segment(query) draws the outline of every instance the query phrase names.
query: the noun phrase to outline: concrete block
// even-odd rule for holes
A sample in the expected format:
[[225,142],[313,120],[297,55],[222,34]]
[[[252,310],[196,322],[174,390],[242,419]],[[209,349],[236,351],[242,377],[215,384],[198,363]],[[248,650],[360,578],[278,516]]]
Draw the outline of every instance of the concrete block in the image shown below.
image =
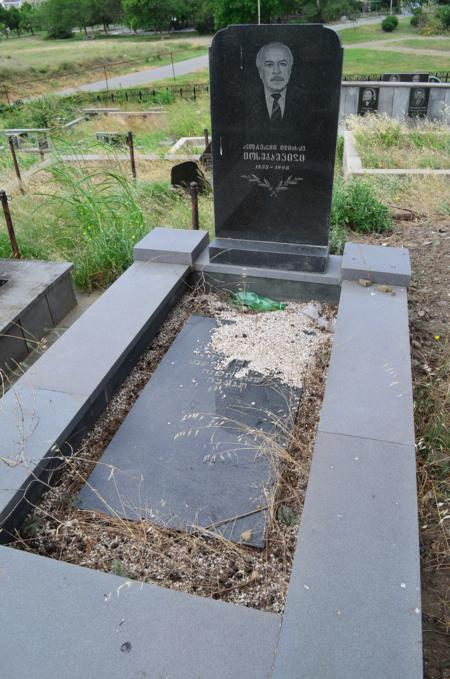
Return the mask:
[[2,676],[9,679],[22,679],[30,675],[35,679],[80,679],[80,677],[103,679],[234,679],[238,676],[248,679],[269,679],[280,625],[280,616],[189,595],[52,560],[2,546],[0,550],[0,607],[2,618],[2,634],[0,638],[0,650],[2,658]]
[[346,90],[344,114],[346,116],[352,115],[356,115],[358,110],[359,86],[353,87],[345,87]]
[[410,88],[404,87],[395,87],[394,90],[393,100],[392,117],[399,120],[404,120],[408,114],[409,104]]
[[318,433],[301,523],[299,540],[284,613],[273,679],[407,679],[422,679],[420,575],[414,447],[338,435]]
[[76,299],[72,279],[70,274],[68,271],[67,275],[63,276],[57,283],[49,287],[46,292],[46,297],[47,301],[53,321],[53,325],[58,325],[69,312],[76,305]]
[[392,292],[381,292],[376,285],[364,287],[353,281],[343,281],[334,341],[327,382],[327,386],[319,424],[319,431],[373,439],[414,446],[414,429],[412,409],[412,392],[406,288],[402,287],[392,287]]
[[182,264],[192,266],[199,253],[208,245],[209,239],[208,231],[199,231],[184,229],[175,229],[163,227],[158,227],[145,236],[133,249],[135,262],[140,260],[176,264]]
[[165,303],[188,271],[188,266],[137,262],[128,269],[39,360],[27,372],[21,380],[31,388],[42,388],[91,397],[102,389],[125,355],[130,352],[134,345],[147,331],[157,313],[163,308],[168,312],[170,307]]
[[381,86],[379,92],[379,100],[378,109],[380,113],[384,113],[390,117],[392,116],[393,109],[394,93],[394,88],[390,87],[385,87]]
[[345,245],[341,271],[342,280],[351,280],[366,279],[376,283],[380,283],[390,285],[409,286],[411,279],[411,265],[408,249],[378,246],[347,242]]

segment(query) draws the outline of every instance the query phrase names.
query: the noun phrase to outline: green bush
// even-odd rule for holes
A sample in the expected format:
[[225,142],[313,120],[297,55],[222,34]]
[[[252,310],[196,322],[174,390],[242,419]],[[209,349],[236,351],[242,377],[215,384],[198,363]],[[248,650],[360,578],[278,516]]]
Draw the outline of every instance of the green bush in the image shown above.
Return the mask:
[[420,12],[415,12],[411,18],[410,21],[410,25],[413,27],[418,27],[420,18]]
[[[331,215],[331,224],[337,227],[347,227],[358,233],[380,233],[392,230],[393,224],[388,208],[377,199],[373,190],[365,181],[355,178],[347,182],[337,178],[334,188]],[[339,237],[339,231],[335,237]]]
[[386,32],[391,32],[395,30],[398,26],[399,24],[398,19],[395,15],[391,15],[386,17],[385,18],[381,23],[382,30]]
[[450,5],[446,5],[448,6],[443,6],[438,9],[437,14],[438,17],[441,22],[444,29],[450,29]]

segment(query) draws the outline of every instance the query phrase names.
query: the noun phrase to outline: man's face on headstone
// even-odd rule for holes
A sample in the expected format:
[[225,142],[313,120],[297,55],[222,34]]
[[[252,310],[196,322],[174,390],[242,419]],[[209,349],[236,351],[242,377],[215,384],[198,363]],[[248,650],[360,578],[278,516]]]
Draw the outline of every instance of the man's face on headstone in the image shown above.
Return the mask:
[[367,105],[369,105],[372,101],[374,97],[374,92],[370,89],[365,89],[362,96],[363,102]]
[[292,61],[289,51],[283,45],[269,45],[263,49],[261,61],[259,67],[259,73],[265,87],[274,92],[279,92],[286,88],[290,78],[292,66]]

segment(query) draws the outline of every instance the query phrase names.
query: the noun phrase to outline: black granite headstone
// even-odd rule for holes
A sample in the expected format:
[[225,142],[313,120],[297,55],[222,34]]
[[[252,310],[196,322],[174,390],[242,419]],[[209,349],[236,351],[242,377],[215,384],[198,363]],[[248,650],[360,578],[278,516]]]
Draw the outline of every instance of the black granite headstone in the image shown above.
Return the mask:
[[428,111],[429,93],[429,88],[419,87],[417,88],[411,88],[409,101],[408,114],[411,117],[425,117]]
[[159,525],[190,531],[200,527],[234,541],[264,546],[267,506],[273,490],[277,466],[276,446],[285,447],[296,416],[300,393],[276,379],[252,372],[244,377],[238,375],[243,366],[235,362],[225,368],[217,367],[218,356],[208,350],[212,331],[217,325],[214,319],[193,316],[184,326],[108,447],[80,493],[81,507],[109,514],[116,513],[131,520],[144,518]]
[[196,182],[200,192],[205,192],[211,189],[206,179],[204,174],[198,164],[193,161],[187,161],[176,165],[171,168],[171,182],[172,186],[180,187],[188,191],[190,190],[190,185],[192,182]]
[[232,26],[217,33],[212,42],[210,60],[213,166],[216,240],[210,245],[210,257],[217,261],[248,266],[264,266],[289,270],[325,270],[328,256],[328,233],[337,131],[342,65],[342,49],[336,32],[320,25],[280,25],[248,25]]
[[359,90],[358,111],[358,115],[366,115],[369,113],[374,113],[378,111],[379,88],[373,87],[360,87]]

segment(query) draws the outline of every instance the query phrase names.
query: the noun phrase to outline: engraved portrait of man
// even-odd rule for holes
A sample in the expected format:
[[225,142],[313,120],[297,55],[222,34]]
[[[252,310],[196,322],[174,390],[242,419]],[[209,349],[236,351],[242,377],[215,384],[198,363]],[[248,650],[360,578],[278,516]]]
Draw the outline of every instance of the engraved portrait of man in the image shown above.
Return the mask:
[[284,44],[279,42],[272,42],[260,48],[256,57],[256,65],[258,69],[261,80],[263,84],[268,116],[272,122],[276,123],[283,119],[286,106],[286,98],[287,88],[290,78],[294,60],[290,48]]
[[413,99],[413,105],[417,107],[419,107],[424,106],[426,98],[425,90],[422,88],[418,88],[414,90]]
[[261,46],[256,55],[254,72],[257,82],[254,92],[254,98],[248,111],[250,128],[254,130],[258,129],[267,133],[277,135],[284,133],[294,124],[298,124],[300,100],[301,96],[298,87],[290,80],[294,63],[294,57],[290,47],[281,42],[270,42]]

